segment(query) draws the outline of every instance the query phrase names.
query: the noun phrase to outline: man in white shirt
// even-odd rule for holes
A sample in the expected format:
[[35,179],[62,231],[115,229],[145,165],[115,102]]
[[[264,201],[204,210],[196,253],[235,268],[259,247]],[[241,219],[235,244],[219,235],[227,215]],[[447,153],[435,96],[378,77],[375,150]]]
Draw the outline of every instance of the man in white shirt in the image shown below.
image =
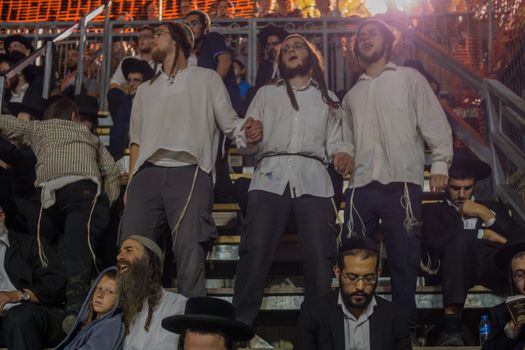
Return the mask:
[[206,252],[211,246],[217,235],[212,216],[213,181],[212,176],[218,144],[219,128],[228,136],[236,139],[240,146],[259,142],[262,138],[262,124],[252,119],[243,120],[238,117],[232,106],[225,86],[220,77],[215,71],[199,67],[188,67],[187,62],[193,43],[193,35],[187,26],[179,23],[164,22],[156,29],[153,55],[154,59],[163,64],[162,71],[148,82],[140,85],[133,101],[130,129],[130,179],[127,190],[127,202],[124,209],[121,228],[121,241],[133,234],[143,235],[163,246],[165,241],[164,233],[167,225],[171,233],[172,247],[177,267],[177,287],[179,292],[188,297],[205,295],[204,261]]
[[432,165],[430,171],[430,188],[434,193],[443,190],[447,183],[447,173],[452,157],[452,143],[451,130],[441,106],[425,78],[413,68],[397,66],[389,61],[395,37],[385,23],[376,19],[362,21],[357,31],[355,49],[359,63],[365,70],[354,87],[345,96],[342,104],[351,133],[348,137],[355,147],[355,166],[346,200],[345,217],[345,230],[359,234],[372,235],[381,219],[385,235],[384,241],[388,254],[388,263],[391,275],[393,301],[407,308],[410,320],[415,326],[417,314],[415,302],[415,291],[420,259],[421,201],[425,162],[424,141],[430,147],[432,154]]
[[323,65],[321,55],[315,47],[300,35],[290,35],[283,41],[279,55],[279,72],[283,79],[274,84],[261,87],[250,106],[247,115],[263,122],[265,138],[256,151],[259,162],[250,186],[248,195],[247,224],[241,238],[233,303],[236,309],[236,318],[247,324],[252,324],[259,310],[268,271],[279,240],[292,214],[297,229],[305,274],[305,299],[310,299],[331,291],[331,275],[332,260],[335,256],[337,231],[333,229],[336,212],[332,202],[334,192],[326,166],[331,160],[339,173],[346,175],[350,173],[353,165],[351,144],[343,142],[343,135],[339,104],[334,94],[327,90],[323,75]]
[[165,290],[161,287],[162,277],[163,253],[159,246],[149,239],[142,236],[132,235],[122,243],[117,259],[117,273],[120,301],[122,305],[126,336],[123,349],[130,350],[160,350],[177,349],[178,340],[179,336],[164,329],[161,324],[163,319],[168,316],[184,314],[187,298],[179,294]]

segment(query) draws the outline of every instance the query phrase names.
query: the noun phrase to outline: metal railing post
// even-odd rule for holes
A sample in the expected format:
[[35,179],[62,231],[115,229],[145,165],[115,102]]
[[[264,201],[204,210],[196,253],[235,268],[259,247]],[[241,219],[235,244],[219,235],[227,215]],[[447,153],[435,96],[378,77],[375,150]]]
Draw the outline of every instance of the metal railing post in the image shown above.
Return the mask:
[[108,1],[105,6],[104,32],[103,51],[103,59],[104,57],[102,68],[102,86],[99,98],[100,107],[103,111],[107,110],[107,101],[106,96],[107,96],[109,80],[109,74],[111,69],[112,39],[112,25],[110,22],[110,11],[111,1]]
[[5,77],[2,75],[0,75],[0,115],[2,112],[2,106],[4,95],[4,89]]
[[51,41],[47,41],[45,47],[46,45],[45,52],[45,58],[44,75],[44,79],[42,95],[43,98],[46,99],[49,97],[51,80],[52,73],[53,49],[53,42]]
[[77,67],[75,83],[75,95],[81,94],[82,85],[84,74],[83,72],[84,68],[85,45],[86,37],[86,18],[87,17],[83,16],[80,21],[80,27],[79,50],[79,57]]

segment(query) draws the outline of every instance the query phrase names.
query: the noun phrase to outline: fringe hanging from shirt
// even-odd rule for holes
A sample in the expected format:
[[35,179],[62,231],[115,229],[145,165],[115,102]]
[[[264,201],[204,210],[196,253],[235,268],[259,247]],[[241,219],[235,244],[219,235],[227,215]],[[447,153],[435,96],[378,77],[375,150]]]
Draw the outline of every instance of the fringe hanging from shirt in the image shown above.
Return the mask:
[[351,237],[353,233],[354,225],[353,212],[355,212],[361,224],[361,234],[364,238],[366,235],[366,230],[365,225],[358,211],[354,207],[353,200],[356,187],[352,188],[349,203],[349,215],[347,225],[348,232],[347,234],[347,238],[351,238]]
[[188,197],[184,206],[181,212],[181,214],[178,220],[171,233],[173,243],[172,248],[172,250],[174,250],[179,227],[184,217],[194,191],[194,189],[196,182],[199,169],[199,165],[196,165],[195,173],[194,174],[192,183]]
[[405,210],[405,218],[403,222],[403,226],[407,233],[411,233],[412,229],[420,223],[415,216],[412,209],[411,201],[407,182],[404,182],[404,193],[400,200],[401,205]]
[[341,222],[338,212],[338,208],[336,207],[334,198],[332,196],[331,200],[332,206],[334,210],[336,222],[339,228],[339,231],[337,236],[336,241],[337,252],[339,252],[339,249],[342,244],[342,240],[343,222]]
[[39,258],[43,268],[47,268],[48,264],[48,260],[45,254],[42,244],[40,234],[40,230],[42,213],[43,209],[42,200],[42,193],[41,196],[41,202],[37,224],[37,241]]
[[97,193],[93,200],[93,201],[89,217],[87,223],[87,237],[88,245],[93,261],[98,276],[100,273],[96,261],[96,256],[92,245],[91,238],[90,229],[91,225],[91,221],[94,209],[95,209],[96,204],[99,197],[99,194]]

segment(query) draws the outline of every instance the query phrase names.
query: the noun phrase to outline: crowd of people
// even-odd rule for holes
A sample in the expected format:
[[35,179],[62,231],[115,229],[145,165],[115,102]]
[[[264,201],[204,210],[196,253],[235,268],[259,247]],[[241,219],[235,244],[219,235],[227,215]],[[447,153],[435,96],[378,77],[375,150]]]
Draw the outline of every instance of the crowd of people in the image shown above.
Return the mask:
[[[234,58],[223,36],[212,30],[208,13],[189,9],[181,22],[164,22],[139,28],[138,55],[123,59],[114,72],[107,98],[113,124],[108,148],[96,136],[98,117],[97,84],[85,79],[80,96],[74,92],[78,53],[71,51],[67,59],[69,72],[60,86],[60,92],[46,100],[42,98],[43,72],[31,66],[7,81],[0,124],[0,307],[0,340],[11,349],[35,349],[59,344],[57,349],[234,349],[234,342],[252,339],[270,268],[280,238],[291,221],[296,228],[303,267],[305,292],[297,329],[296,349],[410,349],[417,340],[416,282],[421,270],[440,277],[444,297],[442,345],[463,346],[462,313],[468,289],[479,282],[493,289],[503,285],[509,267],[519,293],[523,294],[523,231],[500,203],[477,201],[473,194],[475,183],[490,175],[490,167],[467,152],[453,151],[452,132],[436,94],[440,86],[420,67],[399,66],[390,61],[396,38],[388,26],[379,19],[364,19],[357,28],[354,52],[363,72],[354,86],[340,99],[326,86],[323,57],[315,45],[302,36],[272,25],[259,32],[259,39],[267,54],[252,88],[246,85],[243,59]],[[232,303],[206,297],[205,259],[218,235],[212,216],[213,202],[239,202],[244,215]],[[494,311],[496,329],[486,348],[503,349],[500,344],[524,347],[525,332],[498,306]],[[230,180],[227,153],[231,143],[258,160],[251,182],[238,185]],[[27,38],[17,36],[3,42],[6,53],[0,56],[0,71],[4,73],[26,57],[33,48]],[[380,229],[386,250],[392,291],[392,302],[374,294],[382,269],[382,251],[375,235]],[[425,167],[425,143],[430,151],[429,187],[442,201],[422,205]],[[175,257],[177,293],[164,287],[166,256]],[[345,194],[344,224],[337,222],[344,178],[350,178]],[[333,275],[340,287],[332,291]]]

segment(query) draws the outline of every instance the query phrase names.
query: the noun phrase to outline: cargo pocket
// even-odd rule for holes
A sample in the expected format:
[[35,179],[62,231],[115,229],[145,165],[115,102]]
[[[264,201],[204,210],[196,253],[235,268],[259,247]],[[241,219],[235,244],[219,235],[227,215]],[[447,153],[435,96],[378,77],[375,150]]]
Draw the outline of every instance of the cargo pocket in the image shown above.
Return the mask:
[[218,231],[215,225],[212,215],[209,211],[205,210],[201,210],[199,222],[200,226],[200,237],[199,244],[201,244],[205,250],[207,252],[211,250],[214,242],[218,236]]

